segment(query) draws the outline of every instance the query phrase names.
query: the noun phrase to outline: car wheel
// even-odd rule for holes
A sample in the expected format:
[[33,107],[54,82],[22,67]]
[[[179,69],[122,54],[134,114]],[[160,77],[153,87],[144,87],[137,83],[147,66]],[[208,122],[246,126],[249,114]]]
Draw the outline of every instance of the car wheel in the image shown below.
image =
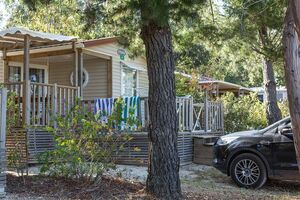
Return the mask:
[[249,153],[243,153],[245,154],[238,155],[232,162],[230,166],[230,175],[233,180],[238,186],[248,188],[259,188],[263,186],[267,180],[267,173],[266,168],[262,160],[257,156],[253,154]]

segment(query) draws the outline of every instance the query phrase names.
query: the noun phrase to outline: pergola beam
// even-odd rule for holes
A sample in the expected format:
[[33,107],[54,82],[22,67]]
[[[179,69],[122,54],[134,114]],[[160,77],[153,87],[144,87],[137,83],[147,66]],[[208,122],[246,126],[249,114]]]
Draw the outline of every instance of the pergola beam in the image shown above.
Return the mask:
[[[65,50],[61,50],[45,52],[32,53],[30,54],[30,58],[36,58],[47,57],[63,55],[72,54],[73,52],[73,50],[71,49],[63,49]],[[19,61],[24,59],[24,56],[22,55],[17,55],[11,56],[7,55],[8,62],[9,61]]]

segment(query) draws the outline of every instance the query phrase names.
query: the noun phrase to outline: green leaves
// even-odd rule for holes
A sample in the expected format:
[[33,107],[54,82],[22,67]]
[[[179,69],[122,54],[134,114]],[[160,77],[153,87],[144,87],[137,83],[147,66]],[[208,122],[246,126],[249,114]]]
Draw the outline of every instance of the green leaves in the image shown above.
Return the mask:
[[[233,132],[254,129],[259,129],[263,128],[267,126],[266,109],[266,105],[258,99],[256,93],[252,93],[249,95],[239,97],[235,97],[233,93],[227,93],[219,99],[224,103],[224,123],[226,132]],[[278,102],[279,106],[282,112],[283,118],[289,115],[287,102]]]
[[[101,113],[96,115],[88,110],[78,105],[72,108],[69,112],[64,115],[58,116],[54,119],[57,125],[55,129],[51,127],[46,129],[52,133],[53,133],[55,148],[51,151],[46,152],[41,154],[39,159],[42,164],[41,173],[48,173],[53,176],[61,176],[74,179],[81,183],[84,181],[88,184],[90,184],[101,180],[101,176],[104,172],[114,168],[114,162],[118,156],[118,152],[126,150],[126,144],[133,138],[125,132],[119,132],[118,128],[123,120],[122,115],[124,102],[119,99],[114,106],[114,113],[108,118],[109,123],[105,124],[100,121]],[[128,126],[133,126],[137,121],[133,118],[127,122]],[[137,150],[135,146],[133,150]]]

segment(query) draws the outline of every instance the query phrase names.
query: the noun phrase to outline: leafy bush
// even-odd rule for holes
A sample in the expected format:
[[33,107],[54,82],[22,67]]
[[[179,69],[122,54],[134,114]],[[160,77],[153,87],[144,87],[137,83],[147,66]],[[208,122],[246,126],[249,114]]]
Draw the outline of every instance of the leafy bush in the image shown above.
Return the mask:
[[23,176],[28,174],[28,168],[25,157],[26,153],[24,149],[24,143],[19,137],[19,132],[17,131],[13,131],[13,130],[17,125],[18,124],[20,119],[18,119],[19,109],[18,105],[16,103],[16,93],[12,92],[8,92],[7,101],[7,112],[6,127],[6,131],[7,137],[11,138],[12,142],[10,142],[11,147],[9,149],[8,147],[7,158],[7,167],[10,169],[16,170],[19,176]]
[[176,77],[176,95],[178,96],[182,96],[191,95],[197,103],[198,102],[204,102],[205,96],[204,92],[202,92],[200,87],[198,83],[198,78],[196,77],[192,77],[192,79],[185,77],[179,74],[176,74],[175,79]]
[[[259,129],[267,126],[266,109],[265,104],[258,99],[256,94],[252,93],[248,95],[240,97],[235,97],[233,93],[227,93],[219,99],[224,103],[224,124],[226,132],[232,132],[253,129]],[[289,112],[288,111],[288,107],[286,102],[279,102],[279,106],[282,112],[283,117],[288,116]]]
[[[58,116],[55,118],[56,128],[50,127],[46,129],[54,134],[55,147],[54,150],[44,153],[39,157],[42,164],[41,173],[48,173],[54,176],[61,176],[75,179],[81,182],[85,180],[87,183],[101,180],[101,175],[110,169],[114,168],[114,161],[118,152],[122,150],[126,142],[132,139],[128,134],[120,133],[117,128],[122,124],[122,112],[125,104],[120,100],[118,100],[115,105],[113,114],[108,119],[108,123],[104,123],[99,120],[104,113],[97,113],[96,115],[79,105],[77,105],[69,112],[63,116]],[[130,113],[131,117],[127,121],[128,127],[133,126],[136,121],[134,118],[132,113]]]

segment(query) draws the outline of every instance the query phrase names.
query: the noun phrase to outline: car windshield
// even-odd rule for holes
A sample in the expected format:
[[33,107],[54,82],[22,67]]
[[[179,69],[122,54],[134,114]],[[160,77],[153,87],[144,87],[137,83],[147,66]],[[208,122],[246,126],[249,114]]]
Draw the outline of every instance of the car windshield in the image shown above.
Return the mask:
[[276,128],[282,125],[284,125],[290,122],[290,117],[287,117],[283,119],[265,128],[260,130],[259,132],[262,134],[268,131]]

